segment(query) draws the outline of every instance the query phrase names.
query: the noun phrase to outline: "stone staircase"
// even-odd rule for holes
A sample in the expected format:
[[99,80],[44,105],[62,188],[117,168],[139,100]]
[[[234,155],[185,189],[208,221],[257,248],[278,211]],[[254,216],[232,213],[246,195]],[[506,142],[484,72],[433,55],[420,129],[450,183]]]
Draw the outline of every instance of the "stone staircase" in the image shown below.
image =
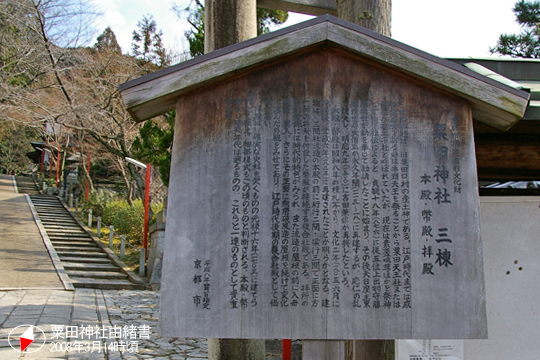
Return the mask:
[[81,222],[77,219],[65,208],[58,197],[40,194],[31,178],[21,177],[16,177],[17,186],[20,192],[28,194],[51,242],[64,268],[75,288],[122,289],[145,289],[145,285],[142,279],[132,273],[129,275],[125,265],[118,260],[116,256],[102,246],[81,226]]

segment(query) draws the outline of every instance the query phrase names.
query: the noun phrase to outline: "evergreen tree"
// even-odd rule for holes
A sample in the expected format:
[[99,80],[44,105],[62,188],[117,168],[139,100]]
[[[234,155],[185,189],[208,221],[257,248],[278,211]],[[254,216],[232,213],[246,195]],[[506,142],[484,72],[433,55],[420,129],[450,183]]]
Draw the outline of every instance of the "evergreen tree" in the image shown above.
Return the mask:
[[520,0],[515,5],[513,11],[515,13],[517,22],[522,26],[522,32],[519,34],[501,34],[496,46],[490,49],[491,54],[496,53],[503,55],[508,55],[515,58],[540,58],[540,31],[539,27],[540,19],[540,1],[529,2],[524,0]]
[[146,121],[139,131],[139,134],[134,141],[132,145],[133,155],[138,159],[158,167],[161,180],[165,186],[168,186],[171,160],[171,152],[174,134],[174,124],[176,111],[165,114],[166,124],[159,124],[158,120],[154,119]]
[[188,41],[190,54],[193,57],[199,56],[204,54],[204,7],[199,0],[195,0],[187,9],[179,9],[177,5],[173,6],[173,11],[175,11],[177,16],[180,18],[182,13],[186,11],[189,12],[187,20],[192,27],[190,30],[185,32],[185,36]]
[[286,22],[288,18],[288,12],[286,11],[271,9],[261,8],[257,8],[258,34],[259,35],[265,34],[270,32],[269,26],[272,24],[276,25],[280,25]]
[[134,30],[132,36],[132,54],[136,57],[144,62],[149,62],[153,63],[159,67],[167,67],[170,63],[170,57],[163,44],[162,38],[163,36],[163,32],[157,29],[157,24],[152,15],[146,15],[137,25],[139,30]]
[[15,123],[10,124],[5,122],[0,122],[0,173],[17,175],[25,171],[29,171],[29,166],[33,164],[26,155],[27,152],[33,151],[33,149],[29,142],[39,140],[38,131],[36,128]]
[[102,34],[98,36],[94,48],[100,52],[112,51],[117,52],[121,54],[121,48],[117,41],[116,36],[110,27],[107,27]]

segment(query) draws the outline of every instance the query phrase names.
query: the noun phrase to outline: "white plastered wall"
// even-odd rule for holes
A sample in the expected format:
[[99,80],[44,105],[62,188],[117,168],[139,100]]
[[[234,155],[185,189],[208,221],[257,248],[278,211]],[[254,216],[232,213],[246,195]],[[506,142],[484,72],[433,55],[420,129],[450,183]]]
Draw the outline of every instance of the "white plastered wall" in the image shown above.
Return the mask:
[[471,360],[539,359],[540,349],[540,197],[481,197],[480,203],[485,277],[488,321],[488,340],[466,340],[464,347],[464,359]]

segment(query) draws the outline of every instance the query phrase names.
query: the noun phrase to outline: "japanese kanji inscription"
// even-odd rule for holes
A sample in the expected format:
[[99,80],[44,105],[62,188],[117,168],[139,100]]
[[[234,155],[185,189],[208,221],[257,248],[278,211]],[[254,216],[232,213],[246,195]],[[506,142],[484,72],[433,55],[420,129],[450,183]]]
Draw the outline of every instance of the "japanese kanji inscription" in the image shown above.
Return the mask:
[[361,58],[335,49],[303,54],[182,97],[178,102],[166,237],[161,313],[161,329],[169,336],[239,338],[354,339],[371,338],[481,338],[486,336],[485,302],[471,108],[467,102]]

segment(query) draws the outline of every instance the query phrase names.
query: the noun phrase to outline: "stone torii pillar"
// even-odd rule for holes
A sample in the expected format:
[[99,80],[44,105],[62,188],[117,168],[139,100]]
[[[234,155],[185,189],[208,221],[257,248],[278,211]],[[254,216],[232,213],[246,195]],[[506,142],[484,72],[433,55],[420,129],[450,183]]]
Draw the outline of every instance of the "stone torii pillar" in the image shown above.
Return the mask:
[[256,11],[257,5],[256,0],[207,0],[205,3],[205,35],[204,52],[209,53],[215,50],[240,42],[253,38],[257,36],[257,22]]

